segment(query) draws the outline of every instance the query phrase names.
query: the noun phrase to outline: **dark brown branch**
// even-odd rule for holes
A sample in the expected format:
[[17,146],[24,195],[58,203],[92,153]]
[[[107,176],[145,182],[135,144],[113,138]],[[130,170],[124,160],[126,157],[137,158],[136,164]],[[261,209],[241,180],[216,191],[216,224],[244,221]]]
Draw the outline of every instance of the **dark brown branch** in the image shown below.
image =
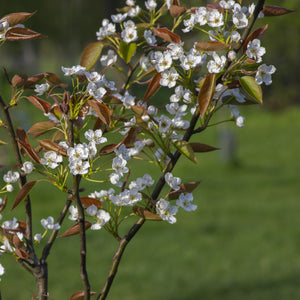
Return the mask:
[[[20,150],[18,144],[16,140],[16,136],[12,121],[8,110],[10,106],[6,106],[4,101],[0,94],[0,107],[4,114],[8,131],[10,136],[16,161],[20,168],[23,162],[21,157]],[[32,213],[30,197],[29,195],[24,199],[25,203],[26,221],[25,219],[26,227],[25,236],[28,248],[35,258],[35,255],[33,245],[32,222]],[[20,183],[21,187],[25,185],[27,181],[25,174],[24,176],[20,171]]]

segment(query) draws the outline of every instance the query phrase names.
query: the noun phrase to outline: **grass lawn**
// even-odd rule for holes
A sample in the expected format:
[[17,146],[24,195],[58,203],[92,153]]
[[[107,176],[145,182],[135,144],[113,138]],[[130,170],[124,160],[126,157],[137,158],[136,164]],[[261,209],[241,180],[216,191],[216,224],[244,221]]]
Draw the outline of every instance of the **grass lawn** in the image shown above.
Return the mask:
[[[119,272],[108,299],[115,300],[153,300],[194,300],[198,299],[253,300],[300,299],[300,195],[299,172],[300,168],[299,149],[300,110],[294,107],[280,114],[265,112],[255,108],[245,112],[247,125],[243,129],[226,126],[235,134],[237,141],[237,152],[234,164],[220,162],[220,151],[198,155],[198,166],[183,158],[173,172],[175,176],[181,176],[185,182],[202,179],[203,181],[194,193],[195,200],[199,209],[191,213],[180,211],[177,223],[173,225],[163,222],[147,222],[128,247],[119,268]],[[57,240],[49,259],[49,284],[50,296],[56,300],[67,300],[72,293],[82,289],[78,269],[78,242],[76,236]],[[92,290],[99,291],[104,280],[117,244],[105,231],[88,232],[88,265]],[[31,299],[31,293],[35,291],[34,280],[9,256],[5,255],[0,258],[7,271],[0,284],[3,300],[22,300]],[[57,215],[58,211],[54,204],[61,201],[58,196],[47,191],[47,186],[40,186],[33,200],[34,212],[43,218],[49,215]],[[193,140],[219,146],[219,132],[213,127]],[[36,231],[41,230],[38,218],[35,222]]]

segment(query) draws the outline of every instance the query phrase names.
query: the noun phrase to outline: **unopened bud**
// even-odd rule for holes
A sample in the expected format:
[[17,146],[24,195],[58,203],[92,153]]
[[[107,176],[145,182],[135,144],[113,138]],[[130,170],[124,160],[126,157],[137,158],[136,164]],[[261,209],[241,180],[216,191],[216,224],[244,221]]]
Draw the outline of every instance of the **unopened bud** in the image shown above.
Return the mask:
[[228,58],[231,62],[232,61],[236,59],[236,52],[233,50],[232,50],[228,52]]

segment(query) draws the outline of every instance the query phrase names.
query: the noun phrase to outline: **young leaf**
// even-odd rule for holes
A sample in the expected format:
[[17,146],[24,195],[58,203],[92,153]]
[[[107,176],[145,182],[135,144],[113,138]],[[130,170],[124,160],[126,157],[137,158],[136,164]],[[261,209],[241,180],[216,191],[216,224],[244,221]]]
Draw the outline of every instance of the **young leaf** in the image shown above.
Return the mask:
[[56,127],[56,123],[52,121],[47,121],[45,122],[40,122],[35,124],[29,129],[27,133],[30,134],[34,134],[34,138],[35,138],[43,134]]
[[266,16],[278,16],[286,14],[293,12],[295,11],[293,10],[292,10],[277,6],[273,5],[267,5],[265,6],[264,6],[262,11],[265,17]]
[[57,85],[61,84],[61,80],[60,79],[56,74],[49,72],[45,72],[44,75],[46,80],[48,84],[53,85]]
[[87,45],[83,52],[81,56],[80,65],[86,68],[86,70],[90,70],[97,62],[100,56],[102,51],[105,44],[103,41],[99,41],[97,42],[92,43],[88,45]]
[[26,197],[30,192],[36,183],[38,181],[28,181],[21,189],[18,193],[11,209],[12,210],[20,204]]
[[208,146],[210,145],[200,143],[192,142],[193,143],[189,143],[192,148],[194,152],[208,152],[216,150],[219,150],[219,148],[216,148],[212,146]]
[[179,17],[180,16],[185,13],[187,9],[184,7],[177,5],[171,5],[169,10],[172,17],[175,18]]
[[13,13],[6,15],[2,18],[1,17],[0,22],[5,21],[7,21],[8,22],[10,27],[12,27],[19,24],[23,23],[28,19],[33,16],[36,12],[31,13],[25,12],[21,12],[17,13]]
[[34,87],[34,86],[42,80],[45,76],[43,73],[42,74],[38,74],[34,76],[28,78],[24,86],[25,89]]
[[218,41],[209,41],[205,42],[198,42],[195,46],[196,50],[201,51],[217,51],[225,49],[229,47],[229,45]]
[[38,140],[38,142],[43,149],[50,151],[54,151],[60,154],[61,155],[66,157],[67,155],[67,150],[61,146],[49,140]]
[[[80,228],[79,223],[77,223],[74,225],[62,234],[63,235],[58,236],[58,238],[67,237],[79,234],[80,230]],[[87,221],[85,221],[85,228],[86,230],[90,228],[92,224],[93,223],[91,223]]]
[[200,112],[201,118],[203,118],[213,98],[215,90],[216,82],[216,74],[212,73],[214,74],[208,74],[205,76],[203,84],[199,92],[197,100],[200,108]]
[[19,139],[17,139],[18,142],[30,158],[34,161],[39,164],[41,164],[40,159],[40,158],[33,148],[32,147],[31,145]]
[[16,135],[21,141],[25,143],[29,143],[28,137],[24,129],[20,127],[19,126],[16,130]]
[[143,101],[144,102],[148,101],[160,88],[161,87],[160,82],[161,77],[162,77],[160,73],[156,73],[158,74],[154,75],[150,82],[148,87],[145,93]]
[[[75,293],[71,296],[70,300],[84,300],[84,291],[79,291]],[[96,294],[96,292],[91,291],[90,294],[91,296]]]
[[[86,208],[92,205],[94,205],[99,209],[103,208],[102,207],[102,202],[94,198],[88,197],[80,197],[80,201],[81,201],[83,207]],[[73,201],[75,201],[75,199],[73,198],[70,199]]]
[[168,198],[171,200],[178,199],[180,194],[183,193],[189,193],[193,191],[193,190],[197,188],[197,186],[202,182],[200,181],[194,181],[196,182],[191,182],[178,185],[180,186],[180,190],[176,191],[172,191],[168,194]]
[[262,38],[261,37],[266,30],[267,30],[268,26],[268,24],[266,24],[266,25],[262,27],[257,29],[248,36],[245,41],[243,45],[243,49],[242,47],[243,53],[246,53],[248,43],[253,40],[258,38]]
[[263,101],[262,96],[262,90],[260,85],[259,85],[255,82],[255,78],[251,76],[244,76],[240,78],[239,81],[246,95],[250,97],[250,99],[254,100],[259,103],[262,104]]
[[168,29],[164,27],[165,28],[153,28],[153,34],[163,39],[168,42],[173,43],[179,43],[181,42],[180,37],[172,32]]
[[88,100],[88,104],[92,107],[97,115],[101,120],[102,121],[108,126],[110,126],[110,112],[106,105],[103,103],[101,103],[96,100]]
[[11,81],[12,85],[12,87],[19,87],[25,84],[28,77],[26,74],[17,74],[15,75],[14,75]]
[[142,207],[138,206],[134,206],[132,210],[134,214],[147,220],[157,221],[161,221],[162,219],[162,218],[154,213],[153,213],[146,209]]
[[193,150],[190,144],[186,141],[175,141],[174,144],[178,151],[179,151],[189,159],[196,164],[197,163],[197,159]]
[[132,58],[135,53],[137,47],[136,43],[127,43],[123,41],[121,41],[120,45],[119,54],[122,59],[128,64],[131,60]]
[[49,111],[51,104],[47,102],[42,99],[41,99],[34,95],[30,95],[32,96],[27,97],[28,100],[39,109],[43,111],[43,113],[49,113]]
[[23,40],[28,40],[42,38],[46,37],[39,33],[34,31],[27,28],[19,27],[15,27],[8,30],[5,35],[5,39],[8,40],[12,41]]

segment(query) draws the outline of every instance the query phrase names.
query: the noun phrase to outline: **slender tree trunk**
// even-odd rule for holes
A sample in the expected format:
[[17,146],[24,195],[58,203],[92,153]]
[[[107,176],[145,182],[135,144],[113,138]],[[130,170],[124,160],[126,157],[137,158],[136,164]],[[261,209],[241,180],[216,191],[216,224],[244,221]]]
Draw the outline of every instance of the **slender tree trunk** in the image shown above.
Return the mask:
[[46,262],[42,262],[36,272],[34,272],[34,276],[36,277],[36,283],[38,296],[38,300],[48,300],[47,296],[48,294],[48,267]]

